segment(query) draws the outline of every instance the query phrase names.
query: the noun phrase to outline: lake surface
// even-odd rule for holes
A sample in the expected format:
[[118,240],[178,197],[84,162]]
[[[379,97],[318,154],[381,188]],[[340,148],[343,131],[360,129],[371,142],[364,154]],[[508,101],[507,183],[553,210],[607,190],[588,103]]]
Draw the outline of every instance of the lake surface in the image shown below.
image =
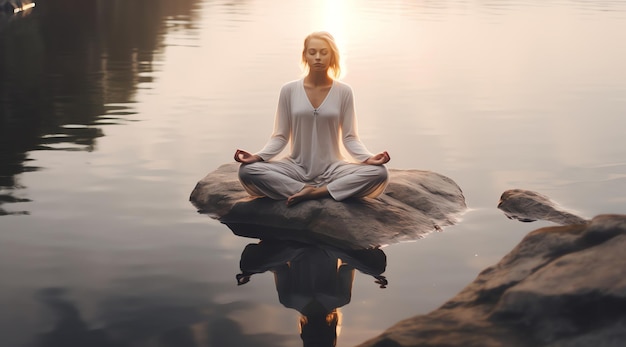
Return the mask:
[[131,1],[41,0],[28,16],[0,17],[0,308],[0,345],[7,346],[300,346],[297,311],[281,305],[271,272],[254,275],[249,283],[238,287],[235,279],[244,247],[258,240],[237,237],[224,225],[197,212],[187,199],[197,180],[229,160],[237,147],[257,151],[269,138],[280,85],[301,76],[299,61],[302,39],[313,30],[328,30],[336,36],[345,58],[345,81],[354,88],[361,138],[372,152],[390,151],[392,168],[433,170],[454,179],[464,191],[469,209],[459,224],[419,241],[385,246],[387,288],[381,289],[372,276],[356,271],[349,304],[343,306],[339,346],[352,346],[374,336],[401,319],[431,311],[461,290],[484,268],[496,263],[530,231],[550,224],[546,222],[527,224],[509,220],[495,207],[505,189],[520,188],[542,192],[583,217],[626,212],[626,2],[622,1],[286,1],[135,0]]

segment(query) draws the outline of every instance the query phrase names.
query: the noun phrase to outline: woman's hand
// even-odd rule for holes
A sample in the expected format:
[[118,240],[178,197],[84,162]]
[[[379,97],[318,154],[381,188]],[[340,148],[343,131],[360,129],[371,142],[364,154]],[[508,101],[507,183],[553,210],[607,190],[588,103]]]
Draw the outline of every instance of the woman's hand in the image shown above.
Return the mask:
[[237,149],[234,156],[234,160],[241,163],[246,164],[254,163],[255,162],[261,161],[263,160],[260,156],[256,155],[254,155],[248,152],[243,150]]
[[390,157],[387,151],[384,151],[373,156],[364,161],[363,163],[371,165],[382,165],[390,161]]

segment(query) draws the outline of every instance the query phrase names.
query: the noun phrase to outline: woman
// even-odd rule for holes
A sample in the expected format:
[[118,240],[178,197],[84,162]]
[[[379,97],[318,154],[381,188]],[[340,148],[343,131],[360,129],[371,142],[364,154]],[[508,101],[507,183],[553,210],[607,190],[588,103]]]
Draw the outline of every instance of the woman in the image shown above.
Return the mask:
[[[263,149],[255,154],[237,149],[234,159],[241,164],[238,177],[245,189],[253,196],[266,196],[276,200],[287,199],[287,206],[291,206],[301,201],[329,196],[338,201],[351,197],[376,197],[384,191],[389,176],[384,165],[391,159],[386,151],[374,155],[360,142],[357,131],[352,90],[348,85],[335,79],[340,75],[339,52],[332,36],[325,32],[315,32],[306,37],[302,54],[302,62],[307,72],[305,78],[285,84],[281,89],[273,134]],[[348,163],[340,153],[340,139],[348,152],[358,163]],[[278,161],[268,161],[281,152],[290,141],[290,155]]]

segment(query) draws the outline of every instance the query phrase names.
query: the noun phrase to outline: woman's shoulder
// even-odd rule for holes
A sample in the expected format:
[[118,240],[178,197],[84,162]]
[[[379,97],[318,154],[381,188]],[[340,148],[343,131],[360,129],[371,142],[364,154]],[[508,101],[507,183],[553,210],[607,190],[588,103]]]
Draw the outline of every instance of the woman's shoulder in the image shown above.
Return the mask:
[[348,84],[339,80],[334,80],[333,90],[334,89],[339,90],[341,93],[346,94],[352,94],[352,87]]
[[298,89],[299,80],[295,80],[286,83],[281,86],[280,91],[280,99],[287,99],[291,98],[291,96],[295,94]]
[[281,90],[293,90],[299,86],[302,83],[302,79],[296,79],[298,80],[293,80],[283,84],[281,88]]
[[351,86],[347,83],[337,79],[333,81],[335,85],[341,87],[339,88],[351,89]]

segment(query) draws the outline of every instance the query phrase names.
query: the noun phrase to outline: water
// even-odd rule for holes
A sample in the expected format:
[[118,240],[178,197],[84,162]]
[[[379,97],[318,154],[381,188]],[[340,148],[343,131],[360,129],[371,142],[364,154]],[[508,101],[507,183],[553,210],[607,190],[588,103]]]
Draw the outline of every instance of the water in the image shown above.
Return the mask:
[[386,246],[388,288],[380,289],[371,276],[356,272],[350,303],[340,309],[343,317],[339,346],[356,345],[403,318],[432,311],[470,282],[484,268],[495,263],[530,231],[549,223],[523,224],[506,219],[495,207],[501,192],[513,187],[540,191],[586,218],[602,213],[624,213],[626,204],[626,44],[626,3],[622,1],[343,1],[114,1],[42,0],[28,17],[0,18],[0,302],[0,339],[2,346],[299,346],[296,311],[281,306],[271,273],[256,274],[247,285],[237,286],[235,280],[243,247],[257,240],[235,237],[225,226],[196,212],[187,199],[196,181],[221,164],[230,161],[235,148],[258,150],[269,136],[280,85],[300,76],[299,55],[302,38],[312,30],[331,30],[344,52],[347,73],[343,80],[354,87],[362,141],[374,152],[388,150],[392,156],[391,167],[434,170],[453,178],[463,189],[470,209],[459,224],[417,242]]

